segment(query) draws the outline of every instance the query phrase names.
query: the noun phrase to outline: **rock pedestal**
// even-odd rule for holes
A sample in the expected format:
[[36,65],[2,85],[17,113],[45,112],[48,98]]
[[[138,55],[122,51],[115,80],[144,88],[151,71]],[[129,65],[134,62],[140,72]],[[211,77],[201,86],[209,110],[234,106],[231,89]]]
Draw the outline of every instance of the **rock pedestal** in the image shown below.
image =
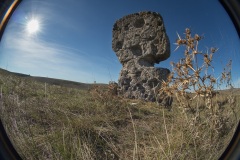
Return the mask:
[[123,67],[120,73],[118,84],[120,88],[119,93],[123,95],[124,97],[129,98],[144,99],[148,101],[156,101],[156,92],[160,89],[162,80],[166,80],[168,75],[171,72],[165,68],[157,68],[153,65],[167,59],[170,55],[170,46],[168,37],[166,33],[162,18],[160,14],[153,12],[138,12],[140,13],[131,14],[124,17],[116,21],[113,28],[113,34],[112,47],[118,58]]

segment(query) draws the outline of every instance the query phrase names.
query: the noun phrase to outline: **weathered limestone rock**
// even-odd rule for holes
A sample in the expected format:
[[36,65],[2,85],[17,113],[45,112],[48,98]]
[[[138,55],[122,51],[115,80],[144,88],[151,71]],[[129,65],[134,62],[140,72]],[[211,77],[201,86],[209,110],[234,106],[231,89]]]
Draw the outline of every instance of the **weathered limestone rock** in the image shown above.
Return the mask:
[[112,47],[116,54],[119,60],[123,67],[120,73],[118,84],[120,88],[119,93],[123,95],[127,98],[133,98],[144,99],[148,101],[156,101],[156,94],[157,90],[161,87],[161,81],[166,80],[167,76],[170,72],[168,69],[162,68],[155,68],[153,64],[166,60],[170,55],[170,46],[168,37],[165,30],[162,17],[158,13],[152,12],[141,12],[139,13],[131,14],[124,17],[118,20],[114,25],[113,30],[113,34]]

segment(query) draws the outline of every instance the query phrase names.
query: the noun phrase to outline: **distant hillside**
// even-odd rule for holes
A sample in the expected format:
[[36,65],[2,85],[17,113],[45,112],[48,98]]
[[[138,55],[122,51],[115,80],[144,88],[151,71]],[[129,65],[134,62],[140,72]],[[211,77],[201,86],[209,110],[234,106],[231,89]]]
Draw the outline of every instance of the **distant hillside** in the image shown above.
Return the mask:
[[220,90],[218,91],[224,94],[226,94],[233,93],[235,95],[240,95],[240,88],[234,88],[230,89]]
[[[44,77],[32,76],[25,74],[13,72],[8,71],[0,68],[0,73],[3,74],[12,75],[29,79],[37,81],[43,83],[47,83],[53,85],[57,85],[66,87],[82,89],[88,89],[94,85],[92,82],[92,84],[88,83],[83,83],[72,81],[59,79]],[[232,89],[219,90],[217,91],[221,92],[225,94],[229,94],[228,93],[232,92],[236,95],[240,95],[240,88],[234,88]],[[108,84],[98,83],[96,84],[104,86]]]
[[0,73],[3,74],[9,75],[13,75],[21,77],[30,77],[30,75],[19,73],[11,72],[4,69],[0,68]]
[[[93,85],[95,84],[93,84],[83,83],[71,81],[59,79],[51,78],[44,77],[32,76],[26,74],[11,72],[0,68],[0,73],[8,75],[12,75],[20,77],[22,77],[33,80],[44,83],[47,83],[53,85],[57,85],[66,87],[82,89],[88,89]],[[97,84],[100,85],[107,85],[105,84]]]
[[57,85],[66,87],[75,88],[83,89],[87,89],[93,85],[94,84],[89,84],[77,82],[64,80],[51,78],[43,77],[41,77],[29,76],[29,79],[35,80],[39,82],[46,83],[53,85]]

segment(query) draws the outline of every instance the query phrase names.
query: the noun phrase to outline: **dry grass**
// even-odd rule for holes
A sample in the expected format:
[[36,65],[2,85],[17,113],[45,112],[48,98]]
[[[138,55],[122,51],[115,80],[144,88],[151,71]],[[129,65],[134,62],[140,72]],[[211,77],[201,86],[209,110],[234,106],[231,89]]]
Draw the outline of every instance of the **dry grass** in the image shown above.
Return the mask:
[[[239,107],[240,101],[240,96],[234,94],[231,90],[219,93],[212,97],[210,106],[206,102],[206,98],[216,90],[205,91],[196,96],[196,93],[191,93],[179,94],[185,90],[180,90],[178,95],[173,95],[174,99],[171,111],[167,110],[155,103],[133,100],[124,99],[113,94],[112,89],[116,90],[116,87],[96,86],[89,90],[84,90],[51,85],[34,81],[27,78],[10,75],[4,72],[0,72],[0,83],[2,96],[0,106],[1,119],[10,138],[15,147],[23,159],[64,159],[68,160],[73,159],[80,159],[87,160],[114,159],[133,160],[164,159],[168,160],[177,159],[217,159],[225,148],[234,132],[236,125],[239,120],[240,111]],[[164,88],[171,92],[169,88],[173,84],[170,80]],[[185,98],[188,96],[193,97],[192,102]],[[196,74],[192,71],[189,75]],[[209,80],[213,78],[210,75]],[[202,93],[205,97],[200,96]],[[206,85],[206,89],[210,89]]]
[[[107,94],[107,90],[100,94],[93,92],[47,85],[45,91],[45,84],[21,79],[16,77],[6,77],[6,75],[1,75],[3,95],[1,102],[1,118],[9,136],[18,151],[24,159],[131,159],[217,159],[218,155],[222,152],[232,135],[238,118],[234,116],[234,112],[239,115],[239,103],[240,97],[236,97],[236,106],[232,109],[227,102],[227,97],[224,95],[219,95],[219,100],[222,104],[220,110],[223,115],[219,119],[223,127],[217,132],[211,129],[210,122],[209,111],[204,107],[198,107],[201,112],[201,119],[196,120],[194,114],[187,112],[183,113],[179,106],[177,101],[173,101],[173,106],[171,111],[166,110],[154,103],[138,101],[139,100],[127,100]],[[204,106],[204,102],[200,102],[199,106]]]

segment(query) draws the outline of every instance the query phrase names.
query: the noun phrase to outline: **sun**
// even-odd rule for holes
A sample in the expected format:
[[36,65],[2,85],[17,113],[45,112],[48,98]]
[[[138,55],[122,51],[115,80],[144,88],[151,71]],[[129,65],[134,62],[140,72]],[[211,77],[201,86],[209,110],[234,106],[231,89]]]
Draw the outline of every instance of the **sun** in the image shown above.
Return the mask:
[[27,24],[26,29],[29,34],[37,33],[40,29],[39,21],[36,19],[32,19],[28,21]]

